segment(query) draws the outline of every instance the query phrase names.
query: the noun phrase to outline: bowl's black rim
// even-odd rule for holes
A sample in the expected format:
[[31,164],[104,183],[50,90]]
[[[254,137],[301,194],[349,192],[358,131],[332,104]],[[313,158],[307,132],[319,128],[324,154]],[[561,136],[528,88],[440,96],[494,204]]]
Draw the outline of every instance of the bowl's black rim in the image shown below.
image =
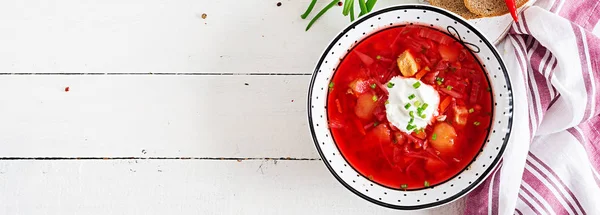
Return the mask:
[[[485,170],[481,176],[463,190],[452,196],[436,202],[427,204],[411,206],[402,206],[390,204],[378,201],[365,195],[351,187],[343,180],[339,177],[328,162],[321,149],[318,143],[312,120],[312,103],[311,101],[314,83],[318,74],[318,71],[327,55],[335,44],[334,41],[338,41],[345,34],[359,24],[372,17],[395,10],[416,9],[433,11],[451,18],[455,21],[460,23],[468,28],[475,34],[482,39],[485,44],[492,52],[495,58],[499,60],[501,69],[504,76],[509,94],[512,95],[512,85],[504,62],[495,48],[480,32],[463,19],[443,9],[426,5],[398,5],[372,12],[360,18],[356,21],[352,23],[336,36],[325,50],[319,60],[313,73],[309,87],[307,102],[307,109],[309,125],[313,141],[322,160],[332,174],[342,185],[355,194],[366,200],[378,205],[390,208],[404,210],[417,210],[439,206],[453,201],[469,192],[479,185],[482,181],[488,177],[490,172],[497,168],[498,164],[502,158],[508,142],[512,129],[513,114],[511,109],[508,121],[508,131],[505,136],[504,141],[498,155],[489,167]],[[513,100],[511,96],[509,102],[509,106],[513,107]]]

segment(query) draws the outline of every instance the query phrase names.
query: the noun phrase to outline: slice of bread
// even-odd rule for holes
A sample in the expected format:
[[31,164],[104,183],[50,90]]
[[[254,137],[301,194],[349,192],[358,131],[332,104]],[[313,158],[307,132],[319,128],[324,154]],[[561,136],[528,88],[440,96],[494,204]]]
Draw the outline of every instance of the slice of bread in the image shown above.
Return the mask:
[[[509,11],[506,5],[505,0],[464,0],[464,4],[469,11],[480,16],[486,17],[503,15],[509,13]],[[525,4],[529,0],[516,0],[517,9],[518,8]]]
[[[461,16],[466,19],[470,19],[481,18],[481,16],[473,13],[466,8],[464,2],[461,0],[429,0],[429,4],[446,9],[455,13]],[[465,0],[466,3],[467,0]]]

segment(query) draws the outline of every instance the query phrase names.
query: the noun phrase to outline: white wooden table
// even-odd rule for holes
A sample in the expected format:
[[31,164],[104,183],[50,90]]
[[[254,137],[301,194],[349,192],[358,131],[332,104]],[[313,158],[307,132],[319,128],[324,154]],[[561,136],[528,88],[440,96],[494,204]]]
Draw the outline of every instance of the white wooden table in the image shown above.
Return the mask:
[[[27,0],[0,0],[0,214],[408,214],[374,205],[352,194],[334,179],[320,160],[309,134],[306,113],[306,96],[311,72],[321,52],[335,34],[347,24],[347,18],[340,15],[341,6],[327,14],[308,32],[303,32],[308,21],[299,18],[310,0],[283,0],[278,8],[279,0],[231,1],[197,0]],[[449,205],[413,214],[457,214],[463,211],[463,200]],[[412,1],[381,0],[378,7]],[[320,9],[327,1],[321,0],[316,9]]]

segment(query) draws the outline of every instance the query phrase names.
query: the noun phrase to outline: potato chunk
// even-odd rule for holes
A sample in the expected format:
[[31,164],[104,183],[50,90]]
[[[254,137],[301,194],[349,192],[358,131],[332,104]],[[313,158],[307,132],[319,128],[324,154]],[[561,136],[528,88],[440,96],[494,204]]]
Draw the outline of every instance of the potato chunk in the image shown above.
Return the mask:
[[414,58],[407,49],[397,58],[397,64],[400,71],[403,75],[405,77],[409,77],[413,76],[417,73],[418,69],[418,66]]

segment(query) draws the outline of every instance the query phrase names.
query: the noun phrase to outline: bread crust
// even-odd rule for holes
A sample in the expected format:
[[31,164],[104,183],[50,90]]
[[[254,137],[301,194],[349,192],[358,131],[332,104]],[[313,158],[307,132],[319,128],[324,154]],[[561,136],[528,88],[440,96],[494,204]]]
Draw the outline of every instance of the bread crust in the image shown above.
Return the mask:
[[[476,1],[483,1],[481,0],[463,0],[465,7],[472,13],[482,17],[487,17],[500,16],[509,13],[508,9],[504,3],[504,1],[502,1],[503,5],[499,5],[499,8],[493,9],[486,13],[486,12],[474,7],[477,3]],[[517,8],[519,8],[528,2],[528,0],[517,0],[516,3],[517,4]]]

